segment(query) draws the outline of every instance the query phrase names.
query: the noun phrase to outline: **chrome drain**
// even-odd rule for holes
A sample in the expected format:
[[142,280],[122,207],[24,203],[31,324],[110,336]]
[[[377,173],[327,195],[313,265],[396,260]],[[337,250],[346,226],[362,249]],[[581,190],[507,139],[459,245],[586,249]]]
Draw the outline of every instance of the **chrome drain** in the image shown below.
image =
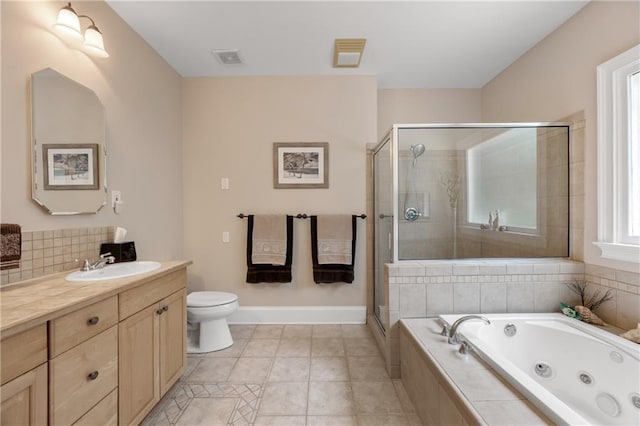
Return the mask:
[[551,378],[553,375],[553,371],[551,367],[546,363],[542,362],[539,362],[535,364],[534,369],[535,373],[539,376],[546,379],[547,378]]
[[583,371],[579,371],[581,372],[578,372],[578,377],[581,382],[586,385],[591,385],[594,383],[594,379],[593,378],[589,373]]
[[503,329],[505,335],[508,337],[512,337],[517,334],[517,329],[515,325],[511,323],[510,323],[506,325],[505,324],[504,331]]

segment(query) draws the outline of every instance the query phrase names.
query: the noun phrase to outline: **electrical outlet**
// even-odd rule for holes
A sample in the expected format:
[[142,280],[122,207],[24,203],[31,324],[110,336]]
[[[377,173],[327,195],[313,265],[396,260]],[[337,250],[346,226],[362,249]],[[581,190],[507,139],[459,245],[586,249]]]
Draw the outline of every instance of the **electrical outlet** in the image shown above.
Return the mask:
[[229,178],[221,178],[221,189],[224,190],[228,190],[229,188]]

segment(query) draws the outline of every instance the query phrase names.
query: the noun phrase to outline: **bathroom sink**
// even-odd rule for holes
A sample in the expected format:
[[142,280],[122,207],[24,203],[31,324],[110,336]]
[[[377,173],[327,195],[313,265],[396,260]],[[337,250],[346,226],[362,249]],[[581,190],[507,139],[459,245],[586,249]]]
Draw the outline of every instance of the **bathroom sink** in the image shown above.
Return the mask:
[[72,282],[97,281],[128,277],[153,271],[160,268],[161,264],[155,261],[137,261],[133,262],[127,262],[112,264],[110,264],[98,269],[87,271],[76,271],[66,276],[66,280]]

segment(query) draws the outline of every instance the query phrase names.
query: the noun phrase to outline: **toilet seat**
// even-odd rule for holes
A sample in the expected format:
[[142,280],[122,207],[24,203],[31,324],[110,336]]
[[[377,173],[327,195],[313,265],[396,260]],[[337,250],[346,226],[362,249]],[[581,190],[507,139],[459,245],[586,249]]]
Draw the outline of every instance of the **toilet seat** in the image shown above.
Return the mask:
[[232,293],[212,291],[203,291],[199,292],[193,292],[187,295],[187,307],[211,307],[225,305],[237,301],[238,299],[237,295]]

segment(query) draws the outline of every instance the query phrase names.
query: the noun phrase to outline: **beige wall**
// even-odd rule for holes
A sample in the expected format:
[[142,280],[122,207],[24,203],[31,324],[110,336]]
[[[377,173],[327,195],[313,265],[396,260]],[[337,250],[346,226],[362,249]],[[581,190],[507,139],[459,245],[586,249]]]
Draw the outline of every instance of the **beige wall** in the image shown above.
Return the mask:
[[378,141],[388,132],[393,124],[430,123],[469,123],[481,121],[481,89],[386,89],[378,91]]
[[[107,59],[93,58],[69,47],[51,31],[51,27],[63,2],[14,2],[2,1],[1,6],[2,18],[2,85],[1,202],[0,213],[2,222],[19,223],[26,231],[117,225],[130,229],[129,237],[135,240],[140,258],[166,259],[182,257],[183,236],[182,229],[181,95],[182,83],[181,77],[105,3],[100,1],[74,3],[77,13],[91,15],[104,34],[105,45],[111,56]],[[32,201],[30,192],[29,119],[29,74],[47,67],[51,67],[95,91],[105,108],[109,188],[122,191],[125,208],[123,214],[115,215],[109,207],[95,215],[60,217],[49,216]]]
[[[574,212],[578,221],[584,220],[584,262],[592,264],[637,272],[637,264],[601,259],[599,250],[592,243],[597,237],[596,148],[596,67],[601,63],[632,47],[640,42],[640,2],[591,2],[562,26],[521,57],[482,89],[482,121],[530,121],[553,121],[584,110],[585,122],[585,147],[572,145],[572,150],[584,150],[584,217],[578,212]],[[572,186],[582,184],[575,181]]]
[[[375,142],[377,93],[375,77],[276,77],[190,78],[184,80],[183,115],[183,139],[185,255],[195,262],[190,269],[189,290],[213,290],[230,291],[238,294],[242,305],[283,306],[364,305],[366,274],[365,254],[366,222],[359,222],[355,280],[353,284],[333,284],[317,285],[313,282],[310,255],[310,224],[308,220],[294,220],[293,282],[289,284],[245,284],[246,264],[246,220],[237,219],[236,214],[311,214],[364,213],[366,205],[366,144]],[[330,145],[330,189],[273,189],[272,149],[273,142],[308,142],[327,141]],[[219,189],[222,177],[230,178],[230,189],[226,191]],[[230,231],[230,243],[222,243],[222,231]]]

